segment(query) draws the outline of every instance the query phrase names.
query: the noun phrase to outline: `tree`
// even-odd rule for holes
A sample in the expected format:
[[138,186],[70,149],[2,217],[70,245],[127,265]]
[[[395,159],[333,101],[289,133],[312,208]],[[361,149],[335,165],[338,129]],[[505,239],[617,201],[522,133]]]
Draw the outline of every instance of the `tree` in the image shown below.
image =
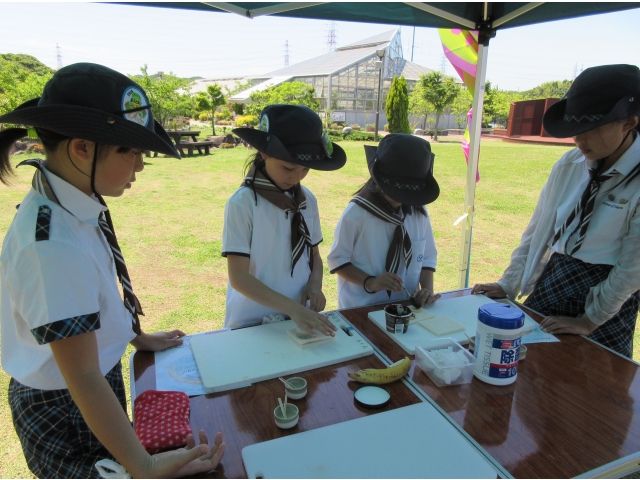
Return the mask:
[[459,94],[451,105],[450,108],[451,113],[456,116],[456,123],[461,129],[466,120],[468,113],[472,106],[473,101],[473,97],[471,92],[466,89],[461,89]]
[[141,68],[142,76],[130,76],[130,78],[138,83],[146,92],[153,110],[154,118],[161,124],[166,127],[170,119],[177,116],[186,116],[191,117],[194,110],[194,103],[189,91],[189,81],[176,77],[171,73],[162,75],[154,79],[148,75],[146,64]]
[[546,82],[528,91],[522,92],[522,99],[528,100],[531,99],[560,98],[564,96],[569,89],[573,81],[571,80],[563,80],[561,81],[556,81]]
[[420,75],[418,82],[425,100],[433,105],[435,110],[436,116],[434,140],[437,141],[438,125],[439,118],[447,107],[451,105],[459,94],[461,88],[452,77],[447,76],[438,71],[434,71],[427,74]]
[[259,116],[263,108],[271,104],[281,104],[302,105],[306,106],[315,111],[319,110],[320,104],[315,98],[315,89],[303,82],[286,82],[279,85],[269,87],[261,91],[254,92],[249,96],[253,103],[245,105],[244,111],[244,115],[252,115]]
[[408,87],[404,75],[399,78],[395,74],[385,104],[385,110],[390,133],[411,133],[411,129],[408,118],[409,108],[409,102]]
[[427,120],[429,115],[435,112],[434,106],[424,98],[420,85],[417,85],[410,94],[409,97],[409,113],[413,115],[423,117],[423,129],[427,130]]
[[51,73],[39,75],[28,70],[22,67],[17,62],[9,62],[0,56],[0,115],[7,113],[11,111],[21,104],[27,101],[41,96],[45,85],[51,77]]
[[216,83],[207,85],[206,92],[198,92],[196,99],[197,108],[202,111],[206,110],[211,111],[212,135],[216,136],[215,129],[215,111],[217,107],[226,104],[226,99],[222,92],[221,86]]

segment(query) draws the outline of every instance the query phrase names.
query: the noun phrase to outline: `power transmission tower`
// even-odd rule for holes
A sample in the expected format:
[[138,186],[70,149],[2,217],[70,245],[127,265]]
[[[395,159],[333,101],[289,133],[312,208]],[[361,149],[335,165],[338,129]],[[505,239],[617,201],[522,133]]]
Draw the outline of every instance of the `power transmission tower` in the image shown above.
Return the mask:
[[289,66],[289,55],[288,40],[285,40],[284,62],[285,67],[286,66]]
[[335,21],[331,21],[329,25],[329,29],[327,32],[327,51],[330,52],[335,51],[337,46],[337,30]]
[[442,54],[441,59],[441,71],[443,74],[446,73],[446,67],[447,59],[445,55],[446,54]]
[[62,63],[62,58],[61,49],[59,45],[59,44],[56,43],[57,57],[57,68],[58,70],[62,68],[63,64]]

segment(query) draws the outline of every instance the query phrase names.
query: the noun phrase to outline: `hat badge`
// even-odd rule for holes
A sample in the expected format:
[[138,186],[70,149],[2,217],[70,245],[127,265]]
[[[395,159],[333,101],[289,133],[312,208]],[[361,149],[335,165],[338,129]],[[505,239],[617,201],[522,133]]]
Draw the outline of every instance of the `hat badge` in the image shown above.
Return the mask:
[[259,130],[268,133],[269,131],[269,118],[267,114],[263,114],[261,117],[260,122],[258,129]]
[[150,119],[150,115],[147,109],[141,108],[148,106],[148,102],[143,92],[136,87],[130,86],[124,92],[122,100],[122,111],[137,110],[130,113],[124,113],[124,118],[128,120],[146,127],[149,123]]

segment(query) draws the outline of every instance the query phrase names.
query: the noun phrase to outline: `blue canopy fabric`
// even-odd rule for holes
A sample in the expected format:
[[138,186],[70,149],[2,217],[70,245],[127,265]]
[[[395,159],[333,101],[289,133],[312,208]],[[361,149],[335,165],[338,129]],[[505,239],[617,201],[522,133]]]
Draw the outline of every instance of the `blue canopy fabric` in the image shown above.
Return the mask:
[[510,28],[538,23],[636,8],[640,7],[640,2],[538,2],[534,3],[516,2],[324,2],[131,2],[125,4],[151,7],[184,9],[202,11],[235,13],[250,18],[266,15],[271,15],[298,18],[346,21],[440,28],[454,28],[479,29],[486,15],[492,28]]

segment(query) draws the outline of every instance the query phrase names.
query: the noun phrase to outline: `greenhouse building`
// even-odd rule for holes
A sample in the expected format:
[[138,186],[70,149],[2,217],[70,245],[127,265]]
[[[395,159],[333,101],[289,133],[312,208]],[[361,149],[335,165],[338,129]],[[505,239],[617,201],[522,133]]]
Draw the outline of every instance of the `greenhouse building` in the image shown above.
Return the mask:
[[[252,87],[231,97],[230,101],[234,103],[252,103],[249,97],[252,92],[285,82],[299,81],[313,86],[322,111],[331,111],[334,121],[345,122],[349,125],[357,123],[362,126],[375,123],[380,77],[380,66],[382,66],[381,93],[384,102],[394,76],[404,75],[410,92],[413,89],[420,75],[433,71],[404,59],[400,34],[400,27],[337,49],[320,56],[258,76],[250,77]],[[383,107],[380,112],[380,128],[386,123]]]

